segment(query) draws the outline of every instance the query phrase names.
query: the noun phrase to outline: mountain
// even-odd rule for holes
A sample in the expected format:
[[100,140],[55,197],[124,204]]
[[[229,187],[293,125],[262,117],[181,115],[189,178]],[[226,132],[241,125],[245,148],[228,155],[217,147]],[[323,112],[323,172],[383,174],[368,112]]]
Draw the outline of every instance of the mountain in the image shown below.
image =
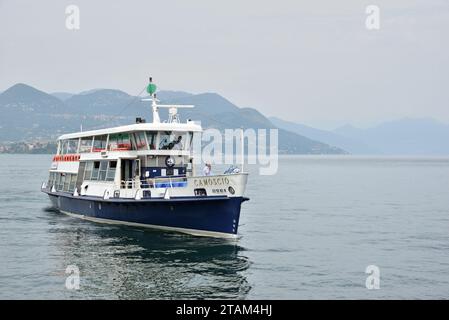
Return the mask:
[[64,102],[68,108],[68,112],[73,113],[79,113],[88,115],[99,114],[115,115],[121,112],[121,111],[127,104],[137,99],[120,90],[106,89],[100,89],[89,93],[78,94],[71,97]]
[[49,115],[63,114],[65,110],[65,105],[61,100],[46,93],[24,84],[17,84],[0,94],[0,114],[2,115],[0,119],[0,134],[1,140],[7,140],[28,139],[32,138],[39,139],[49,136],[49,133],[62,126],[58,123],[49,121]]
[[362,129],[351,126],[346,126],[335,129],[334,132],[351,139],[355,139],[369,146],[378,150],[380,154],[391,155],[449,155],[449,125],[437,121],[433,119],[423,118],[419,119],[407,118],[386,122],[374,127],[366,129]]
[[187,92],[181,91],[176,91],[162,90],[157,92],[157,98],[163,100],[177,99],[187,97],[194,95],[192,94]]
[[[54,139],[62,133],[79,131],[81,123],[84,130],[102,128],[119,125],[133,123],[136,117],[146,116],[151,122],[151,109],[148,102],[142,102],[140,97],[134,97],[120,90],[108,89],[96,89],[73,95],[64,100],[23,84],[19,84],[10,88],[0,95],[0,112],[9,116],[0,118],[0,141],[12,141],[38,139]],[[180,116],[184,120],[188,118],[201,121],[204,128],[215,127],[219,129],[232,128],[245,128],[264,129],[277,128],[272,122],[255,109],[249,108],[240,108],[225,98],[215,93],[192,94],[180,91],[160,91],[157,96],[161,103],[172,104],[192,104],[196,107],[192,109],[179,109]],[[282,153],[320,154],[340,154],[346,151],[280,128],[279,132],[279,148]],[[166,118],[167,109],[161,109],[161,118]]]
[[23,113],[30,112],[41,112],[46,113],[63,111],[64,106],[63,102],[59,99],[25,84],[19,83],[9,88],[0,95],[0,106],[2,107],[2,111],[14,113],[19,112]]
[[269,120],[276,126],[284,129],[288,131],[296,133],[307,137],[311,139],[323,142],[330,145],[337,146],[347,151],[352,154],[375,154],[380,152],[374,148],[369,146],[364,143],[353,138],[347,137],[336,132],[329,131],[317,129],[312,127],[301,124],[283,120],[275,117],[270,117]]
[[192,109],[180,109],[179,112],[184,119],[188,118],[193,119],[201,119],[201,123],[204,128],[215,128],[219,129],[234,128],[242,128],[246,129],[251,128],[278,129],[279,149],[280,153],[309,154],[342,154],[347,152],[342,149],[330,146],[321,142],[316,141],[290,131],[286,130],[275,125],[258,111],[252,108],[239,108],[231,102],[223,97],[215,93],[205,93],[181,98],[162,101],[163,103],[172,104],[192,104],[196,107]]
[[52,93],[51,94],[51,95],[59,99],[60,100],[64,101],[73,96],[74,94],[66,92],[54,92]]

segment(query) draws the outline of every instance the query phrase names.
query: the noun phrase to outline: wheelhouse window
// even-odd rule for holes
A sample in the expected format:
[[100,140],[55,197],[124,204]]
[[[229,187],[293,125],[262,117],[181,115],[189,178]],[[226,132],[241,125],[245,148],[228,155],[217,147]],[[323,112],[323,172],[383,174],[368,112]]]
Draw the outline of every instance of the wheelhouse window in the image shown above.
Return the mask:
[[157,133],[156,132],[148,131],[146,133],[147,139],[149,146],[150,150],[155,150],[156,148],[156,137]]
[[174,132],[162,132],[160,138],[159,149],[162,150],[183,150],[184,148],[185,140],[184,133]]
[[82,137],[81,139],[79,151],[81,153],[86,153],[91,152],[92,148],[93,137]]
[[110,134],[109,139],[108,150],[115,151],[123,151],[130,150],[132,149],[130,135],[129,133],[120,133],[116,134]]
[[95,136],[94,138],[93,147],[93,152],[99,152],[104,151],[106,150],[107,136],[108,135],[103,135],[99,136]]
[[136,150],[146,150],[148,149],[146,139],[144,130],[140,132],[135,132],[134,135],[135,146]]

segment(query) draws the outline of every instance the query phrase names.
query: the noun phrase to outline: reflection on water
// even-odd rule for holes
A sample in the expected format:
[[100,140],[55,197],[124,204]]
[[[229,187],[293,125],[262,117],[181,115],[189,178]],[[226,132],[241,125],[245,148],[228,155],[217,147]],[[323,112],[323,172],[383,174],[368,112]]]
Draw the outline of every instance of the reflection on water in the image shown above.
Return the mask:
[[71,298],[108,298],[131,299],[160,299],[245,298],[251,287],[241,272],[248,268],[250,263],[244,255],[244,249],[234,241],[192,236],[175,233],[93,223],[65,216],[59,213],[46,209],[51,226],[50,231],[55,238],[56,248],[62,257],[61,270],[70,265],[77,265],[81,272],[80,291],[68,291],[63,294]]

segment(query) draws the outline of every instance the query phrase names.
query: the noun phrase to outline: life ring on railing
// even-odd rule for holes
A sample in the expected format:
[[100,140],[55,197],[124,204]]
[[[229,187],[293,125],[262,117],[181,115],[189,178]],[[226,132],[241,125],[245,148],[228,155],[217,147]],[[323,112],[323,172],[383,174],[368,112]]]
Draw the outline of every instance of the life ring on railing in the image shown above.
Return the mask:
[[169,156],[167,156],[165,160],[165,162],[166,166],[170,168],[174,166],[175,164],[175,159],[173,157]]

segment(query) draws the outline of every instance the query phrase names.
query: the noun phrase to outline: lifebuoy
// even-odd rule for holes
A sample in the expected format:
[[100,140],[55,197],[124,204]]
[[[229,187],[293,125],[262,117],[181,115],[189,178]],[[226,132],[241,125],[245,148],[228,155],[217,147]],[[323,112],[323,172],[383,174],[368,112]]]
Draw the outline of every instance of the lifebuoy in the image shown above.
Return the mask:
[[165,160],[165,162],[166,166],[170,168],[174,166],[175,165],[175,161],[173,157],[169,156],[167,156]]

